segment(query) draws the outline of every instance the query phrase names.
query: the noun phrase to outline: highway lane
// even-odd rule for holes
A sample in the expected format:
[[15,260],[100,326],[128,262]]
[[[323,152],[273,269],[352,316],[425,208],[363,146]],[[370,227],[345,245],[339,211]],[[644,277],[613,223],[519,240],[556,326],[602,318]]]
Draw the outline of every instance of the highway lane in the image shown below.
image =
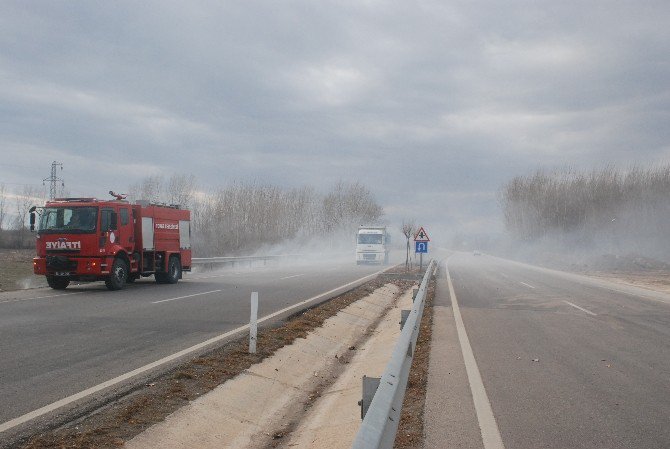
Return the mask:
[[62,292],[45,289],[0,293],[0,424],[63,398],[248,323],[250,293],[258,290],[260,298],[259,316],[264,316],[356,280],[380,270],[380,266],[358,266],[349,262],[324,262],[310,265],[274,266],[251,269],[187,274],[177,285],[156,285],[151,278],[138,281],[119,292],[109,292],[102,283],[73,286]]
[[670,448],[670,306],[667,295],[650,294],[645,291],[529,267],[492,257],[458,253],[450,258],[448,264],[461,314],[504,445],[509,448]]

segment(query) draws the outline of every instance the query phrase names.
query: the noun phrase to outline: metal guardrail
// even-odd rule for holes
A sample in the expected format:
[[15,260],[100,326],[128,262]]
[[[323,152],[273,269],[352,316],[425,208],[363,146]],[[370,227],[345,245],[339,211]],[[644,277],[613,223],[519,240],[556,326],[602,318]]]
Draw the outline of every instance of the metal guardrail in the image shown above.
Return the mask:
[[229,263],[234,265],[239,262],[245,262],[264,261],[291,258],[297,258],[305,255],[300,254],[289,254],[285,255],[275,255],[253,256],[229,256],[205,258],[192,258],[192,265],[224,264]]
[[436,268],[436,261],[432,259],[424,275],[411,310],[404,325],[391,357],[381,378],[380,382],[354,441],[351,449],[370,449],[393,448],[401,413],[403,401],[419,332],[429,280]]

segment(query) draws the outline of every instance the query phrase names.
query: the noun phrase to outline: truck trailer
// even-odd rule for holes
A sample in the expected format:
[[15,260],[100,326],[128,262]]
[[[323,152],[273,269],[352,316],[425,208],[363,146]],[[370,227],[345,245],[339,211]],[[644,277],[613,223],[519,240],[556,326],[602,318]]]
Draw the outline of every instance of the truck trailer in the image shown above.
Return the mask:
[[356,260],[357,264],[388,264],[389,260],[389,246],[390,242],[386,227],[368,226],[360,226],[356,236]]
[[71,281],[104,281],[109,290],[118,290],[141,277],[153,276],[158,284],[175,284],[182,276],[182,271],[191,271],[190,212],[174,205],[168,206],[139,201],[132,205],[121,196],[110,192],[117,199],[101,200],[93,198],[58,198],[48,202],[42,207],[31,209],[30,217],[31,231],[37,226],[36,246],[37,256],[33,259],[34,273],[45,276],[50,287],[59,290],[65,289]]

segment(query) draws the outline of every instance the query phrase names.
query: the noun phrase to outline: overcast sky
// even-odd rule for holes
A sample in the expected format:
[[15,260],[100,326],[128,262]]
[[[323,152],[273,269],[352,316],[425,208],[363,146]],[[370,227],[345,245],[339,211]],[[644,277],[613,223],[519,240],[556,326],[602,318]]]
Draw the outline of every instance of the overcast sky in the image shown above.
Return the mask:
[[41,185],[54,159],[63,163],[66,186],[73,195],[104,196],[109,189],[120,191],[150,174],[194,173],[204,188],[246,179],[289,186],[313,185],[325,191],[339,180],[363,182],[374,192],[393,224],[406,216],[435,229],[481,231],[502,229],[495,195],[506,179],[541,168],[594,168],[611,162],[622,166],[670,161],[670,1],[428,1],[416,2],[348,1],[128,2],[20,1],[0,3],[0,182],[15,190],[25,183]]

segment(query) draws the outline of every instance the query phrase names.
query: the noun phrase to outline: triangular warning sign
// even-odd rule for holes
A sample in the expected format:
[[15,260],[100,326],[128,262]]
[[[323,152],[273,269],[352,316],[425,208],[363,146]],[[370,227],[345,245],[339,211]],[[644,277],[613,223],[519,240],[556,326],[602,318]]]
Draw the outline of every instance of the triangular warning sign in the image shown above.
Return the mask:
[[427,233],[426,232],[423,227],[420,227],[420,228],[416,234],[415,233],[414,239],[415,241],[424,242],[429,242],[430,240]]

